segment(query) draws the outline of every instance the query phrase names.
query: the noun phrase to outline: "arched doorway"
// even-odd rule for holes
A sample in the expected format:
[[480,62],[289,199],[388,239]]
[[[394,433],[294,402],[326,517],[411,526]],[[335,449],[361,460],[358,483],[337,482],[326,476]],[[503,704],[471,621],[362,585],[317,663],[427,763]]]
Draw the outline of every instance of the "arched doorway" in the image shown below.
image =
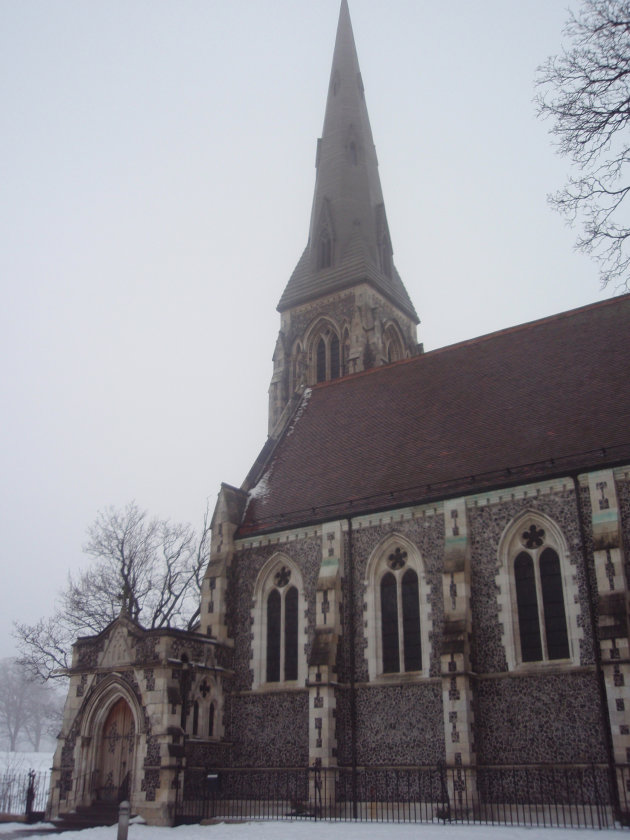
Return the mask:
[[103,728],[99,748],[98,780],[96,794],[98,800],[110,802],[119,802],[129,798],[135,743],[135,727],[132,712],[127,702],[121,698],[111,707]]

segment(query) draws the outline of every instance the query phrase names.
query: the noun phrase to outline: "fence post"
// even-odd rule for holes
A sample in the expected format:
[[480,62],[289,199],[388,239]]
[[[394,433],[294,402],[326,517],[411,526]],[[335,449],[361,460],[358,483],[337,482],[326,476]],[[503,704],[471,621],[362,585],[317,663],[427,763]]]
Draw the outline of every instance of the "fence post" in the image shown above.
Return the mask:
[[26,794],[26,800],[25,811],[26,821],[30,824],[33,820],[33,806],[35,795],[35,779],[36,775],[34,770],[31,769],[28,774],[28,784]]
[[117,840],[127,840],[130,812],[130,802],[125,800],[126,801],[121,802],[119,808],[119,816],[118,825]]

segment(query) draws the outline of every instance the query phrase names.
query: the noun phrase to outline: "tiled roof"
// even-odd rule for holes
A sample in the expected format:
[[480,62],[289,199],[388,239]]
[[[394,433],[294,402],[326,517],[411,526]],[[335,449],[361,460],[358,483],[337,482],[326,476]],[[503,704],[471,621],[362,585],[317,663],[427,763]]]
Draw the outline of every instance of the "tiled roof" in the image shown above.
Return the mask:
[[427,353],[421,356],[314,387],[305,398],[278,443],[245,512],[239,534],[275,529],[455,495],[468,495],[484,488],[515,485],[538,478],[568,475],[572,471],[630,461],[630,295],[624,296]]

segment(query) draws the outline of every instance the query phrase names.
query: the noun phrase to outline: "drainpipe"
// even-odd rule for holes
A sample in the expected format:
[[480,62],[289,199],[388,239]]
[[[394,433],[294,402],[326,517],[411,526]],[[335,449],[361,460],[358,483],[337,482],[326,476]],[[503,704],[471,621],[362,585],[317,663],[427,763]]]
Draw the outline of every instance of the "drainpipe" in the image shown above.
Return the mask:
[[592,583],[587,552],[587,528],[582,503],[578,474],[573,474],[572,478],[576,500],[576,505],[582,548],[582,559],[588,596],[589,616],[593,644],[597,681],[600,697],[601,715],[605,738],[605,742],[608,761],[611,799],[617,819],[620,813],[620,805],[619,794],[616,782],[616,768],[614,754],[613,742],[607,695],[601,657],[601,651],[597,621],[595,613],[595,594]]
[[350,711],[351,733],[351,758],[353,818],[357,820],[357,748],[356,725],[356,695],[355,676],[356,660],[355,647],[356,639],[354,589],[354,568],[352,518],[347,517],[348,531],[348,590],[349,606],[347,610],[350,646],[349,657],[350,679]]

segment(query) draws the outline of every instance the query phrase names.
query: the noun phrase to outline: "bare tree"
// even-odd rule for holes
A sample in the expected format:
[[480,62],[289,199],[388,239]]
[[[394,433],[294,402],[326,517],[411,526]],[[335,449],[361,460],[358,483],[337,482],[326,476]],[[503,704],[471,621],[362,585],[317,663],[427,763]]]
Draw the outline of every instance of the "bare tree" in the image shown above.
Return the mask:
[[9,751],[16,751],[19,737],[26,724],[27,718],[27,707],[28,689],[26,683],[22,678],[24,670],[19,668],[15,660],[7,659],[0,662],[0,730],[8,745]]
[[100,512],[90,529],[84,551],[96,561],[76,578],[69,577],[66,588],[59,597],[57,611],[52,618],[42,619],[34,625],[16,624],[15,631],[21,655],[20,661],[35,675],[45,679],[70,666],[71,645],[77,637],[98,634],[122,612],[146,628],[179,627],[191,629],[198,617],[201,586],[208,553],[210,529],[209,512],[206,508],[201,534],[197,535],[191,525],[149,518],[134,502],[121,509],[110,508]]
[[59,722],[62,700],[55,690],[38,679],[33,679],[25,668],[14,659],[5,659],[0,662],[0,736],[11,752],[28,743],[35,751],[39,751],[42,739],[45,735],[49,734],[51,725]]
[[630,0],[584,0],[577,14],[572,13],[565,29],[568,45],[561,54],[550,58],[538,71],[539,94],[537,100],[539,115],[553,120],[551,132],[556,139],[559,153],[566,156],[577,166],[577,175],[571,177],[563,188],[549,197],[551,204],[568,218],[571,225],[578,220],[583,229],[576,242],[577,249],[592,255],[599,265],[602,286],[612,283],[617,289],[628,288],[630,265],[630,217],[626,200],[630,186],[630,139],[628,132],[630,117]]

